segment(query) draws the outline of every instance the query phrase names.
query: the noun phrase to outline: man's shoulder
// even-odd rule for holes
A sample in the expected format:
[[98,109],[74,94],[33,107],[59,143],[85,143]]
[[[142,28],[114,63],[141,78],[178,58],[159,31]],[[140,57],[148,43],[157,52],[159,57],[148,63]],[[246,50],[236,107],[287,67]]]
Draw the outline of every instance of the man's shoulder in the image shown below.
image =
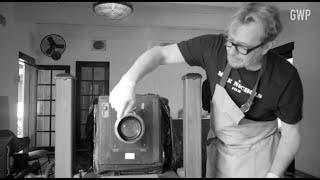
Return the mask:
[[269,51],[268,56],[269,60],[277,67],[281,69],[283,69],[283,68],[290,71],[296,71],[295,65],[294,67],[286,58],[273,51]]
[[281,79],[286,81],[290,79],[294,74],[298,73],[296,67],[292,64],[284,57],[272,51],[271,50],[268,54],[268,60],[271,67],[270,66],[270,71],[272,68],[272,75],[278,77],[276,78],[281,78]]

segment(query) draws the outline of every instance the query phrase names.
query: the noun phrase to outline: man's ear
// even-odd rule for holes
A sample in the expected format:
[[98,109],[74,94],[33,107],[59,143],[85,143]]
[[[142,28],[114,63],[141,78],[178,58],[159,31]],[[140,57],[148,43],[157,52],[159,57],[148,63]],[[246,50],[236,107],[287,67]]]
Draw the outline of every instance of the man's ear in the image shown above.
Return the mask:
[[263,52],[262,52],[264,56],[273,46],[273,41],[269,41],[271,42],[267,42],[264,47],[263,50]]

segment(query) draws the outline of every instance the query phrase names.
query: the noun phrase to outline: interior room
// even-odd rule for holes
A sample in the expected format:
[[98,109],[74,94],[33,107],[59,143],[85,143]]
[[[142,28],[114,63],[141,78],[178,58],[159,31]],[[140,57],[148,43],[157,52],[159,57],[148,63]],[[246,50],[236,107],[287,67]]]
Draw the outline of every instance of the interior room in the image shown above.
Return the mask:
[[[144,175],[133,170],[128,173],[114,173],[125,164],[114,156],[110,158],[120,164],[113,166],[100,166],[99,161],[104,158],[103,150],[98,152],[98,146],[111,146],[124,149],[134,147],[135,141],[126,146],[120,143],[116,145],[103,137],[112,137],[98,123],[113,130],[114,124],[109,124],[107,120],[103,121],[106,116],[116,118],[108,104],[110,92],[142,53],[154,47],[171,45],[203,34],[220,34],[224,33],[232,14],[245,2],[130,2],[106,5],[94,2],[0,2],[0,100],[1,171],[1,177],[39,177],[46,178],[69,177],[73,178],[100,177],[102,170],[98,167],[114,169],[103,173],[103,177],[180,177],[178,170],[182,170],[185,177],[193,177],[189,173],[198,168],[200,173],[199,177],[205,177],[205,140],[209,127],[210,113],[202,108],[202,104],[196,104],[188,94],[188,87],[197,94],[207,77],[206,73],[202,68],[185,64],[175,64],[168,66],[160,66],[142,79],[136,86],[135,93],[143,96],[137,98],[142,101],[140,108],[144,109],[147,101],[159,100],[161,115],[141,129],[152,137],[139,152],[150,151],[157,142],[164,147],[163,143],[152,136],[170,133],[170,153],[165,150],[159,157],[170,155],[175,167],[159,173],[156,168]],[[300,127],[301,137],[301,145],[290,166],[285,177],[294,178],[320,178],[320,145],[318,128],[320,124],[317,113],[320,102],[318,90],[320,83],[319,61],[320,21],[320,2],[273,2],[279,9],[283,30],[273,44],[273,49],[288,60],[298,70],[303,86],[303,116]],[[191,158],[185,157],[193,147],[184,141],[188,132],[192,139],[195,132],[200,139],[196,157],[201,158],[199,163],[184,165]],[[193,127],[185,124],[189,112],[191,117],[199,118],[198,125]],[[125,154],[126,159],[140,158],[147,162],[149,155],[140,156],[129,152]],[[157,120],[163,118],[164,114],[168,116],[168,121],[161,121],[170,126],[159,130],[160,125]],[[15,163],[20,164],[13,176],[12,167]],[[187,110],[187,108],[201,107],[200,111]],[[199,125],[202,131],[191,131]],[[12,158],[9,152],[14,153],[19,160]],[[108,115],[103,114],[104,110],[108,110]],[[110,8],[103,12],[101,8]],[[149,126],[155,129],[148,131]],[[116,137],[122,134],[111,134]],[[104,141],[98,145],[97,141]]]

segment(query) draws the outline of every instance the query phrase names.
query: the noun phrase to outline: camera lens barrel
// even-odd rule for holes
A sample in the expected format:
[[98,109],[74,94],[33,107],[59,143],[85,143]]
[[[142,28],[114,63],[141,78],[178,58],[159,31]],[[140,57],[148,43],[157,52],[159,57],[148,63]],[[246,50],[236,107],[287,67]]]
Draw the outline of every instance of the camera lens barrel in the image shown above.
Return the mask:
[[135,113],[128,113],[128,114],[121,118],[117,120],[116,120],[114,128],[116,137],[121,141],[125,143],[134,143],[141,139],[142,138],[145,131],[145,124],[143,120],[140,116]]

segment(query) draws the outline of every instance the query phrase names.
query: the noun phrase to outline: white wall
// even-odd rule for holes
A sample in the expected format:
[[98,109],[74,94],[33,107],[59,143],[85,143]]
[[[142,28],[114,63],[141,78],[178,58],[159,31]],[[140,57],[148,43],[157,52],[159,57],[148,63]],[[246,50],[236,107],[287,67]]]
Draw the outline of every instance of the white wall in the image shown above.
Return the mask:
[[[9,111],[8,113],[9,119],[5,118],[0,120],[0,129],[9,129],[15,133],[17,132],[17,112],[18,90],[18,65],[19,51],[34,57],[33,46],[34,42],[32,38],[35,36],[32,34],[36,32],[34,24],[26,23],[23,22],[17,23],[15,15],[15,4],[8,2],[1,2],[0,7],[0,12],[6,19],[6,26],[0,26],[0,68],[1,66],[0,75],[0,85],[1,83],[0,92],[0,96],[8,97],[9,101]],[[1,117],[8,116],[2,114]]]
[[[320,37],[319,33],[320,31],[320,4],[314,3],[310,3],[300,8],[307,8],[311,10],[311,15],[307,20],[303,21],[291,20],[289,12],[283,13],[281,19],[284,26],[284,30],[280,35],[275,44],[275,47],[284,44],[294,41],[293,62],[299,73],[302,81],[303,87],[304,102],[303,107],[303,118],[301,122],[301,127],[302,143],[299,151],[296,157],[296,169],[300,170],[317,177],[320,177],[320,157],[319,153],[320,149],[320,142],[318,139],[320,136],[319,130],[320,124],[319,118],[317,113],[320,106],[320,99],[318,95],[320,87],[320,74],[319,70],[320,64],[319,58],[320,46],[319,47]],[[298,9],[300,6],[294,6]]]
[[[216,33],[216,31],[190,30],[182,29],[150,28],[127,27],[127,28],[96,26],[74,25],[64,25],[38,24],[39,38],[35,42],[40,43],[42,37],[50,33],[54,33],[59,32],[65,39],[67,44],[67,48],[60,61],[54,61],[50,58],[44,56],[41,52],[37,51],[37,64],[71,65],[71,74],[75,75],[75,61],[110,61],[110,91],[120,79],[122,75],[126,72],[136,59],[139,56],[150,47],[150,45],[163,40],[170,40],[179,41],[203,34],[210,33]],[[181,77],[188,72],[198,72],[202,74],[204,81],[205,75],[203,70],[197,67],[190,67],[186,65],[174,65],[172,66],[162,66],[160,67],[140,81],[137,87],[137,93],[153,93],[158,94],[169,99],[170,106],[173,117],[177,117],[178,110],[182,108],[182,82]],[[103,39],[107,40],[107,52],[91,51],[91,39]]]
[[[113,21],[98,16],[93,13],[91,7],[77,7],[49,6],[50,3],[31,4],[27,3],[16,3],[16,17],[19,22],[24,22],[36,23],[38,34],[34,35],[35,42],[33,45],[36,58],[38,64],[46,64],[67,65],[71,65],[71,74],[75,75],[75,61],[110,61],[110,91],[122,76],[129,68],[137,57],[146,50],[154,41],[165,40],[173,40],[178,41],[194,37],[203,34],[221,32],[229,19],[230,9],[227,11],[223,8],[212,8],[197,7],[198,10],[190,9],[186,10],[173,5],[169,5],[162,9],[155,6],[141,7],[136,8],[133,15],[121,21]],[[175,65],[171,67],[161,67],[141,81],[137,87],[137,93],[155,93],[168,98],[170,105],[173,118],[177,116],[178,110],[182,108],[182,82],[181,77],[188,72],[200,72],[205,79],[205,74],[203,70],[196,67],[192,68],[184,65]],[[56,62],[45,56],[43,56],[39,49],[41,38],[50,33],[56,33],[62,35],[65,39],[67,44],[67,48],[60,61]],[[90,42],[94,39],[107,39],[107,52],[103,52],[91,51]],[[172,89],[168,90],[168,83]]]
[[[5,113],[0,116],[3,117],[9,117],[9,119],[5,118],[0,120],[0,129],[9,129],[16,133],[17,120],[16,111],[17,107],[18,91],[18,83],[17,79],[18,71],[18,53],[15,46],[18,42],[16,37],[13,35],[17,34],[14,13],[13,3],[6,2],[8,3],[1,3],[0,9],[0,13],[6,18],[6,26],[0,26],[0,65],[1,69],[0,74],[0,96],[8,97],[9,102],[8,107],[9,105],[8,112],[2,112]],[[1,108],[5,107],[0,107]]]
[[318,138],[320,137],[319,126],[320,128],[319,113],[318,115],[320,104],[319,92],[320,86],[320,61],[319,56],[320,48],[319,44],[320,40],[320,20],[319,22],[320,14],[320,8],[319,3],[311,3],[312,6],[308,6],[311,10],[311,17],[306,21],[289,21],[286,32],[292,41],[294,41],[295,48],[293,54],[294,63],[297,68],[302,80],[304,93],[303,118],[301,126],[302,138],[302,144],[299,152],[296,158],[296,168],[320,178],[320,142]]

